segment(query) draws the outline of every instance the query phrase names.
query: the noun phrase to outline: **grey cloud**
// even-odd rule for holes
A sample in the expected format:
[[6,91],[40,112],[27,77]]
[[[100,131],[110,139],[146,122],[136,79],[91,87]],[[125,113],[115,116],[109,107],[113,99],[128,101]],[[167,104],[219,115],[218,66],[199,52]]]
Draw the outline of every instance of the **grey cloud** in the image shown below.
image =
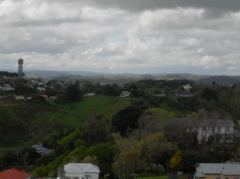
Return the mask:
[[185,8],[202,8],[207,9],[206,13],[211,16],[215,16],[228,12],[235,12],[240,10],[240,1],[236,0],[88,0],[102,6],[114,7],[118,8],[127,9],[131,11],[139,11],[151,9],[155,9],[174,8],[180,7]]
[[59,18],[43,20],[29,20],[25,19],[19,20],[8,22],[0,22],[0,26],[11,27],[26,27],[33,26],[37,27],[50,26],[54,26],[65,23],[80,23],[84,21],[80,18],[76,18],[78,17],[74,18],[68,18],[64,19]]
[[[239,2],[229,0],[227,5],[224,0],[174,0],[176,1],[166,0],[91,0],[80,1],[72,0],[53,0],[49,1],[39,0],[25,0],[13,8],[9,7],[1,17],[0,26],[0,65],[5,67],[14,66],[16,59],[20,56],[26,60],[26,68],[31,69],[40,69],[77,70],[106,71],[115,73],[124,72],[146,73],[169,72],[190,72],[239,74],[240,59],[239,44],[240,37],[239,33],[240,13],[232,13],[239,9]],[[46,4],[40,10],[37,8],[39,4],[33,4],[36,2]],[[15,11],[20,7],[24,7],[23,11]],[[232,12],[231,13],[222,15],[223,12]],[[209,15],[216,18],[207,18]],[[30,5],[25,2],[33,2]]]

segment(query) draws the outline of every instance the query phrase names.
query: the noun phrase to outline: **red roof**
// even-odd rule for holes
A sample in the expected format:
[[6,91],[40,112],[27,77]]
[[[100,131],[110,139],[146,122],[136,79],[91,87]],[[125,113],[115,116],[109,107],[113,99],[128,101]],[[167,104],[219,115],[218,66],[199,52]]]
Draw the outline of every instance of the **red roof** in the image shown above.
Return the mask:
[[0,179],[27,179],[32,175],[28,173],[27,172],[16,169],[12,168],[14,169],[11,169],[0,172]]

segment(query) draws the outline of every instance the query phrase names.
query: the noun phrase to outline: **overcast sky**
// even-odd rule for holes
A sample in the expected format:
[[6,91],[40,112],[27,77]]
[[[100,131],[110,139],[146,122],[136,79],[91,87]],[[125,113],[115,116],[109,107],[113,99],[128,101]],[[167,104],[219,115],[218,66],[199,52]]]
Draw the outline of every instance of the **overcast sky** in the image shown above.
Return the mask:
[[20,56],[25,59],[25,69],[32,70],[65,70],[94,71],[112,73],[187,73],[240,75],[240,0],[0,0],[0,69],[15,69],[17,60]]

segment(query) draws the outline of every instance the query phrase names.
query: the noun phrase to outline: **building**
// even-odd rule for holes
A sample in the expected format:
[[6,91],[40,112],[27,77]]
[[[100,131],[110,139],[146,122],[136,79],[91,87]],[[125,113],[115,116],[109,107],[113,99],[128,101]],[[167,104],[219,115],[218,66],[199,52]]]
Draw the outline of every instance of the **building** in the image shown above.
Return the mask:
[[240,177],[240,163],[201,163],[197,165],[196,170],[194,177],[194,179],[239,179]]
[[128,91],[122,91],[120,95],[120,97],[125,98],[130,96],[132,94]]
[[0,179],[30,179],[31,175],[31,174],[24,171],[13,168],[11,169],[10,169],[0,172]]
[[194,97],[194,94],[189,91],[179,91],[175,93],[175,96],[178,97],[183,98],[187,98]]
[[66,179],[64,178],[73,179],[97,179],[99,178],[100,170],[98,166],[88,163],[70,163],[65,165],[64,165],[63,169],[59,169],[58,179]]
[[23,77],[24,76],[23,67],[24,61],[21,57],[19,60],[18,58],[18,77]]
[[25,99],[25,97],[20,95],[16,95],[15,98],[16,101],[24,101]]
[[189,84],[185,84],[187,85],[183,85],[183,88],[184,90],[189,92],[190,90],[191,92],[192,86]]
[[36,152],[42,156],[46,156],[51,154],[55,151],[53,149],[49,149],[43,146],[43,144],[35,144],[37,145],[33,145],[32,148],[34,148]]
[[233,141],[233,139],[235,132],[235,125],[233,121],[234,120],[228,119],[224,120],[218,119],[217,120],[213,119],[210,119],[206,120],[202,120],[198,122],[197,126],[197,136],[198,140],[200,143],[207,142],[211,136],[214,140],[216,140],[223,143],[223,142],[227,142],[228,143]]
[[15,88],[11,86],[12,85],[5,83],[7,84],[0,85],[0,91],[9,92],[11,92],[15,90]]
[[87,93],[83,95],[85,96],[83,97],[87,97],[96,96],[96,94],[94,93]]

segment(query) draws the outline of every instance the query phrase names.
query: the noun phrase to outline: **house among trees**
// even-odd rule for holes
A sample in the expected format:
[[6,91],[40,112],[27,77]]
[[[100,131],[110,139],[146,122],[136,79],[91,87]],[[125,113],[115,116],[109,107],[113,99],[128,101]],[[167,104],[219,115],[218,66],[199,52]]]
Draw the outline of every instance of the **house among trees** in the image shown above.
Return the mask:
[[33,145],[32,148],[35,149],[36,152],[42,156],[46,156],[51,154],[55,151],[53,149],[49,149],[43,146],[43,144],[35,144],[37,145]]
[[0,85],[0,91],[9,92],[13,91],[16,89],[9,84],[7,82],[6,84]]
[[124,98],[127,97],[128,97],[132,94],[128,91],[122,91],[120,95],[120,97]]
[[187,85],[183,85],[183,89],[186,91],[190,91],[192,88],[193,87],[189,84],[185,84]]
[[198,125],[198,132],[197,137],[199,142],[201,143],[206,142],[211,138],[214,140],[215,140],[222,143],[226,142],[228,143],[233,141],[233,139],[235,131],[235,125],[233,121],[234,120],[212,120],[208,119],[210,120],[202,120]]
[[96,96],[96,94],[94,93],[87,93],[82,96],[87,97]]
[[175,93],[175,96],[178,97],[185,98],[194,97],[194,94],[189,91],[179,91]]
[[88,163],[71,163],[64,165],[65,166],[61,169],[59,169],[58,178],[59,179],[66,179],[64,178],[71,179],[97,179],[99,178],[100,170],[98,166]]
[[240,163],[201,163],[197,165],[196,171],[194,177],[194,179],[239,179],[240,177]]

